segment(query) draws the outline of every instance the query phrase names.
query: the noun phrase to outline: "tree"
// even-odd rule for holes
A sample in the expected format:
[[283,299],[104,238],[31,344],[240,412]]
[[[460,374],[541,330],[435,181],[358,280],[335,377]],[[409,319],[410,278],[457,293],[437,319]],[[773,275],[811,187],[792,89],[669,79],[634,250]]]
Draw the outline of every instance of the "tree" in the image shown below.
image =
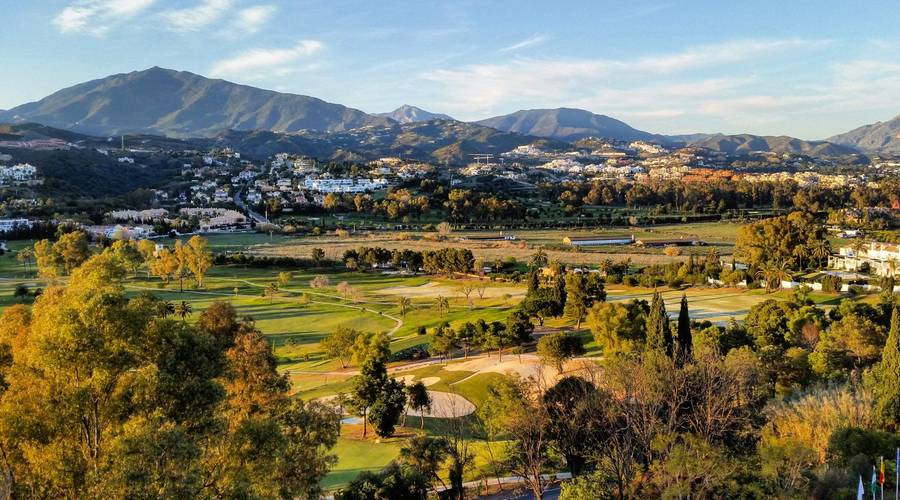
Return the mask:
[[279,272],[277,279],[279,286],[284,287],[289,284],[293,277],[293,273],[287,271]]
[[44,279],[53,280],[59,276],[62,263],[61,257],[54,249],[53,245],[48,240],[44,239],[39,241],[34,244],[34,255],[38,272],[38,276]]
[[388,437],[392,436],[402,414],[406,406],[406,396],[405,387],[403,383],[393,378],[388,378],[386,382],[382,385],[374,402],[371,406],[368,417],[370,422],[373,426],[377,435],[381,437]]
[[[114,250],[105,250],[73,270],[67,285],[53,285],[29,313],[9,307],[0,318],[0,347],[9,347],[9,358],[0,357],[0,372],[5,388],[0,393],[0,447],[6,455],[0,466],[4,491],[14,497],[46,496],[76,498],[141,498],[158,497],[201,498],[205,496],[311,498],[321,496],[320,480],[336,459],[327,452],[336,443],[339,424],[334,412],[321,405],[288,398],[287,379],[276,371],[276,361],[262,335],[247,322],[235,327],[237,338],[229,345],[206,331],[164,316],[165,304],[149,295],[127,296],[121,284],[127,272]],[[211,331],[232,329],[230,314],[221,307],[215,320],[205,315],[200,322]]]
[[86,261],[90,255],[90,251],[87,236],[83,231],[73,231],[60,236],[56,243],[53,244],[53,250],[59,257],[64,268],[66,274],[70,274],[74,269]]
[[351,407],[362,417],[364,425],[363,438],[367,435],[368,410],[377,402],[382,388],[386,386],[388,382],[388,378],[385,364],[382,358],[373,356],[365,360],[362,365],[358,376],[354,377],[351,389]]
[[533,269],[541,268],[547,265],[548,259],[546,252],[542,248],[538,248],[535,252],[531,257],[529,261],[529,266]]
[[452,359],[452,352],[459,347],[456,332],[446,323],[444,323],[436,329],[431,341],[429,349],[432,353],[442,357],[447,356]]
[[[444,485],[439,473],[443,463],[447,458],[449,451],[449,444],[446,439],[438,437],[437,438],[425,435],[419,435],[410,439],[400,452],[401,460],[407,465],[421,473],[432,481],[436,480]],[[434,493],[438,494],[436,488]]]
[[876,399],[876,413],[880,420],[883,427],[896,432],[900,427],[900,307],[895,306],[892,312],[889,333],[882,354],[880,363],[873,369],[871,379],[869,384],[872,388]]
[[601,426],[609,396],[600,392],[593,384],[579,377],[566,376],[545,392],[541,398],[541,403],[546,409],[548,417],[550,436],[559,452],[563,455],[567,466],[574,477],[582,473],[587,465],[589,458],[595,453],[606,433]]
[[230,347],[234,344],[234,339],[239,330],[242,325],[237,318],[237,312],[230,302],[222,300],[212,302],[200,315],[196,325],[198,329],[208,334],[220,342],[223,347]]
[[14,290],[13,296],[21,302],[24,302],[24,299],[29,295],[29,289],[27,285],[23,284],[17,284]]
[[34,254],[33,250],[28,248],[23,248],[16,253],[16,257],[17,261],[23,265],[23,269],[27,272],[29,270],[31,262],[33,258]]
[[323,288],[327,288],[330,284],[330,280],[327,276],[323,275],[318,275],[310,281],[310,288],[316,289]]
[[424,413],[431,410],[432,399],[425,385],[420,381],[418,381],[406,387],[409,404],[409,407],[417,411],[420,415],[420,428],[424,429]]
[[686,358],[690,358],[693,343],[688,305],[686,294],[683,294],[681,301],[677,325],[677,340],[679,355]]
[[271,304],[277,294],[279,290],[278,284],[274,282],[269,282],[266,286],[264,290],[264,296],[268,297]]
[[443,316],[444,312],[449,310],[449,301],[446,297],[438,296],[435,300],[435,305],[437,308],[440,316]]
[[192,314],[192,307],[187,301],[182,301],[176,305],[175,304],[175,309],[174,313],[180,317],[184,322],[186,319],[186,317]]
[[590,308],[593,304],[593,297],[590,296],[587,289],[587,280],[583,274],[568,273],[565,277],[566,300],[564,308],[565,315],[575,320],[576,324],[575,328],[579,329],[582,321]]
[[357,335],[352,348],[352,360],[361,366],[368,359],[374,358],[378,359],[387,360],[390,355],[390,340],[386,333],[380,332],[379,333],[365,332]]
[[311,256],[313,261],[316,266],[320,266],[323,261],[324,261],[325,257],[325,253],[323,249],[317,247],[312,249]]
[[428,488],[428,480],[421,472],[411,467],[402,467],[396,463],[392,463],[378,473],[364,471],[351,481],[349,485],[335,495],[335,500],[421,500],[427,498]]
[[668,317],[663,300],[659,293],[655,292],[650,306],[650,310],[646,321],[647,332],[646,336],[648,349],[659,350],[671,356],[673,351],[673,341]]
[[585,352],[582,340],[571,332],[559,332],[541,337],[537,346],[537,354],[543,364],[551,364],[557,368],[558,373],[562,374],[565,361],[574,357],[581,355]]
[[638,301],[633,301],[627,304],[602,302],[594,304],[588,315],[588,325],[591,330],[595,340],[603,349],[607,355],[617,352],[636,352],[643,348],[646,333],[645,328],[645,313]]
[[[529,342],[533,339],[532,335],[534,330],[534,326],[527,315],[521,310],[515,310],[508,316],[505,329],[496,331],[500,336],[502,340],[500,345],[513,346],[517,346]],[[500,347],[500,355],[502,360],[502,347]]]
[[349,361],[353,354],[353,349],[356,343],[357,339],[361,336],[361,332],[351,328],[343,326],[339,326],[335,331],[330,334],[320,342],[320,346],[328,357],[332,358],[336,358],[340,361],[342,368],[346,368]]
[[406,313],[411,306],[412,302],[408,297],[402,296],[397,298],[397,303],[400,316],[405,316]]

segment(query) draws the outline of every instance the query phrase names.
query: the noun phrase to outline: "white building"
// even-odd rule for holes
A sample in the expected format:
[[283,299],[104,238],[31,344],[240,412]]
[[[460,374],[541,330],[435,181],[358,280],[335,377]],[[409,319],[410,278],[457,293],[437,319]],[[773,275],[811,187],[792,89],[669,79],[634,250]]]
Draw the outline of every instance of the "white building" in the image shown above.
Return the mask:
[[338,179],[313,179],[307,178],[304,182],[304,187],[308,190],[327,193],[358,193],[386,188],[388,182],[384,179],[348,179],[344,178]]
[[0,219],[0,232],[7,232],[17,228],[29,228],[34,224],[30,220],[23,218],[18,218],[16,219]]
[[900,245],[878,242],[871,242],[858,252],[850,247],[840,247],[838,254],[829,257],[829,267],[839,270],[858,271],[867,265],[871,274],[879,276],[889,276],[900,277]]

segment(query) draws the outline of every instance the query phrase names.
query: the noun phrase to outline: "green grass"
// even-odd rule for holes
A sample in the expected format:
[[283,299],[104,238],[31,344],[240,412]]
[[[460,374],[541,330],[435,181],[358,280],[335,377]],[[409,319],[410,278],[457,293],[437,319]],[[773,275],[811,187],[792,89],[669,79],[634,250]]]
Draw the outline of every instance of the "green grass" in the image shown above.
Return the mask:
[[352,439],[341,437],[332,452],[339,457],[338,462],[332,470],[327,474],[322,483],[323,488],[327,490],[335,490],[345,486],[361,472],[366,471],[378,471],[399,455],[402,442],[395,440],[379,443],[372,441]]

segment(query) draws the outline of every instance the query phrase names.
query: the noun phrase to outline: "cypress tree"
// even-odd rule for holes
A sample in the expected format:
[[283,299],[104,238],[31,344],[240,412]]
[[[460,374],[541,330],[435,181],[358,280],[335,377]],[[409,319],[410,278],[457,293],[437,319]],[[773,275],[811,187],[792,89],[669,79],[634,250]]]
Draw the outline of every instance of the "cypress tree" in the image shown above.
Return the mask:
[[874,369],[873,389],[876,397],[876,414],[880,417],[882,426],[895,432],[900,426],[900,307],[895,306],[892,313],[890,331],[882,355],[882,360]]
[[647,320],[647,347],[651,349],[664,351],[667,355],[671,356],[673,348],[673,340],[668,318],[663,300],[657,291],[653,296],[649,314]]
[[677,327],[677,338],[680,354],[686,358],[690,356],[692,348],[692,335],[690,325],[690,320],[688,306],[688,302],[685,294],[683,294],[681,301]]
[[540,287],[539,271],[533,270],[529,272],[528,278],[527,289],[527,294],[530,295],[537,291]]

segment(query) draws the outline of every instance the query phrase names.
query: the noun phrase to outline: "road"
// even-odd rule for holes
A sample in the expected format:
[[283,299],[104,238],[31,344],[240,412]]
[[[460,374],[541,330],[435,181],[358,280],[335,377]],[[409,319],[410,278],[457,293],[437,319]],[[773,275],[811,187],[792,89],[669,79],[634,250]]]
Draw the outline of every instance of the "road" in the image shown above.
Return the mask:
[[234,198],[234,202],[237,207],[248,214],[256,223],[261,224],[269,224],[269,220],[264,216],[254,211],[245,204],[242,198],[242,194],[246,189],[246,185],[235,192]]

